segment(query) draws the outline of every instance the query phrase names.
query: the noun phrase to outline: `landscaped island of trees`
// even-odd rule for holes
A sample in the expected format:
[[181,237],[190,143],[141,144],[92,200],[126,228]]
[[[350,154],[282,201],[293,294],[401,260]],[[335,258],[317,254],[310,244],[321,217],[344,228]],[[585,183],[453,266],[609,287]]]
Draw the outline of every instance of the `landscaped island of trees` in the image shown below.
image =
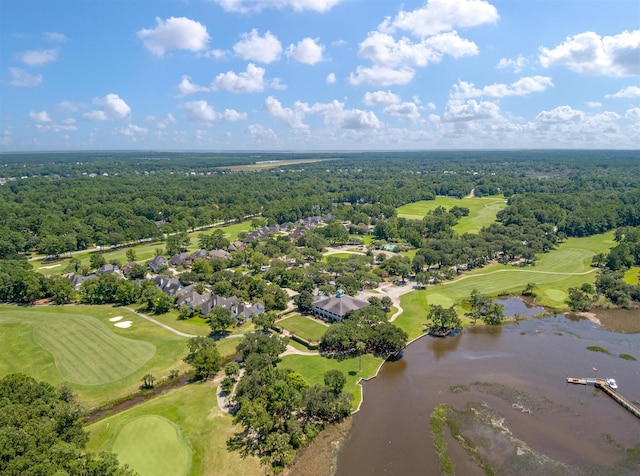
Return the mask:
[[[147,396],[166,385],[168,392],[121,413],[91,422],[89,449],[115,451],[120,461],[147,475],[166,461],[143,461],[144,441],[125,447],[127,431],[133,431],[136,419],[162,414],[152,424],[166,439],[166,454],[182,454],[177,472],[196,464],[197,474],[224,474],[224,465],[244,465],[244,474],[281,471],[324,428],[347,417],[358,405],[362,394],[357,380],[373,375],[387,356],[398,357],[408,341],[428,332],[442,336],[471,325],[499,325],[506,320],[501,306],[492,301],[498,295],[515,294],[549,307],[578,312],[637,308],[640,297],[640,162],[637,151],[513,151],[304,154],[221,154],[137,153],[4,154],[0,182],[0,347],[0,376],[74,404],[81,402],[91,415],[139,394]],[[85,436],[72,437],[75,454],[83,454],[82,466],[102,464],[125,474],[112,457],[84,451]],[[28,451],[15,447],[0,459],[0,471],[22,463]],[[257,161],[271,161],[269,169],[251,167]],[[73,424],[78,426],[86,414],[78,409]],[[215,424],[205,415],[220,412]],[[187,413],[179,398],[190,401]]]

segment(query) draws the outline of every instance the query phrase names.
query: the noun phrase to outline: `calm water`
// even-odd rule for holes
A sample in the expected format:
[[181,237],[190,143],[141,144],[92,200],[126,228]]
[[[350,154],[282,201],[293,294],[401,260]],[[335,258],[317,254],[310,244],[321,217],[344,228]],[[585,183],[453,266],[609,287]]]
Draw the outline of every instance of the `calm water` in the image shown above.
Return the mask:
[[[599,330],[588,320],[572,321],[562,315],[540,319],[531,319],[499,328],[473,328],[455,337],[443,339],[424,337],[409,345],[400,361],[385,363],[378,377],[364,384],[364,402],[360,412],[355,415],[352,433],[338,457],[337,476],[378,474],[403,475],[439,474],[439,463],[429,433],[429,416],[437,404],[446,403],[465,410],[468,402],[484,402],[505,417],[505,424],[515,437],[526,442],[533,450],[577,468],[588,468],[598,474],[607,474],[606,467],[615,464],[621,453],[612,449],[615,444],[627,447],[640,443],[640,421],[602,392],[590,386],[566,384],[566,376],[592,377],[596,367],[599,376],[616,378],[621,393],[632,401],[640,400],[640,362],[621,359],[618,355],[624,353],[640,358],[640,334],[624,335]],[[479,391],[475,385],[469,391],[455,394],[449,391],[453,385],[469,385],[476,382],[503,385],[525,394],[541,405],[530,414],[514,409],[511,401]],[[471,463],[465,451],[451,440],[447,445],[458,475],[484,474]],[[594,344],[609,350],[610,355],[586,350]],[[520,316],[541,310],[528,311],[524,306],[515,310]],[[508,307],[520,305],[509,302]]]

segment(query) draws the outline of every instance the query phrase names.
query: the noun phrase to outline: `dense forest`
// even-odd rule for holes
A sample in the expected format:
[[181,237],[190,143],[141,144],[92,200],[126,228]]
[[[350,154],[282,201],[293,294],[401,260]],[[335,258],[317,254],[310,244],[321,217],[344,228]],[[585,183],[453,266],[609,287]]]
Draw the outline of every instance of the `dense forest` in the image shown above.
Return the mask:
[[[292,222],[303,217],[330,213],[354,223],[374,224],[380,218],[393,217],[395,207],[416,201],[433,199],[436,195],[465,196],[473,190],[476,196],[502,194],[509,199],[509,208],[501,213],[500,220],[504,225],[548,224],[567,236],[586,236],[622,226],[637,226],[640,222],[640,165],[635,152],[582,152],[467,152],[323,154],[265,154],[258,156],[237,155],[132,153],[2,155],[0,198],[0,259],[31,252],[52,255],[103,245],[114,245],[186,230],[224,220],[232,220],[260,214],[272,223]],[[251,163],[282,160],[282,164],[268,169],[253,169]]]
[[[149,311],[167,310],[174,304],[151,283],[134,284],[145,272],[140,264],[127,274],[131,282],[104,275],[84,284],[76,297],[69,281],[58,276],[49,279],[32,270],[26,259],[33,252],[54,258],[78,250],[148,239],[166,239],[167,258],[179,251],[187,230],[219,222],[252,218],[261,225],[290,223],[305,217],[328,215],[335,220],[294,239],[273,236],[251,243],[249,250],[234,252],[226,259],[200,260],[179,276],[182,285],[197,284],[221,295],[261,301],[269,311],[285,308],[284,286],[304,294],[319,287],[329,294],[340,288],[352,295],[389,277],[407,278],[411,273],[419,284],[433,284],[455,276],[456,272],[483,266],[494,259],[505,263],[534,264],[537,254],[549,251],[567,237],[582,237],[613,230],[640,226],[640,162],[636,151],[487,151],[483,152],[428,152],[324,154],[262,154],[112,153],[32,154],[4,155],[0,191],[0,301],[29,303],[46,296],[61,304],[77,298],[86,303],[118,303],[146,302]],[[396,216],[397,206],[441,196],[474,196],[502,195],[508,199],[507,207],[498,213],[496,222],[473,234],[456,234],[453,227],[469,211],[462,207],[432,209],[421,221]],[[327,246],[345,243],[362,234],[373,234],[375,239],[417,250],[412,260],[400,255],[381,263],[371,255],[345,260],[321,260],[321,251]],[[637,263],[637,251],[629,232],[610,256],[600,259],[614,273]],[[259,280],[228,269],[243,265],[257,272],[271,264]],[[218,248],[219,235],[202,235],[202,248]],[[96,254],[92,269],[71,269],[86,275],[104,265]],[[629,289],[621,304],[637,298]]]

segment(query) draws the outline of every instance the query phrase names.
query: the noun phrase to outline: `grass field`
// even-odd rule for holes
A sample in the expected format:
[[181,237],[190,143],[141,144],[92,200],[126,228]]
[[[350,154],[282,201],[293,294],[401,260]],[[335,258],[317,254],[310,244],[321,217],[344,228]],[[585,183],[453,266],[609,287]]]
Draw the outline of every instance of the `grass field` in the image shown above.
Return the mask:
[[[127,262],[126,254],[127,250],[131,249],[135,251],[137,262],[143,263],[153,258],[156,254],[156,250],[160,249],[164,251],[166,244],[160,240],[155,242],[146,243],[135,246],[105,252],[104,256],[107,263],[117,260],[122,264]],[[189,251],[196,251],[199,249],[197,237],[201,234],[210,234],[217,228],[221,229],[225,232],[225,236],[231,241],[236,240],[238,235],[241,231],[250,231],[250,221],[243,222],[196,232],[189,234],[190,240]],[[36,261],[32,262],[34,270],[38,271],[45,275],[60,274],[67,272],[66,269],[69,263],[69,257],[52,263],[45,263],[41,261]],[[90,260],[91,252],[88,251],[75,254],[74,257],[80,260],[82,266],[90,266]]]
[[169,420],[159,415],[142,415],[127,422],[121,429],[113,446],[112,451],[117,454],[120,462],[134,468],[140,476],[155,476],[161,474],[169,474],[177,476],[185,476],[189,474],[192,461],[192,450],[182,437],[180,428]]
[[[188,366],[180,360],[186,353],[186,339],[171,333],[123,309],[103,306],[38,306],[32,307],[0,306],[0,375],[17,372],[21,372],[56,385],[67,382],[77,391],[82,402],[90,407],[134,391],[139,387],[143,375],[151,372],[157,379],[168,375],[171,369],[186,370]],[[115,327],[109,318],[120,316],[133,323],[130,328],[122,329]]]
[[640,284],[640,267],[635,267],[631,268],[625,272],[624,279],[625,282],[632,285],[636,285]]
[[344,391],[350,392],[354,394],[354,410],[357,408],[362,397],[362,390],[361,386],[357,384],[360,378],[369,378],[376,374],[376,372],[383,360],[375,357],[370,354],[366,354],[362,356],[362,372],[359,371],[359,357],[355,357],[347,359],[332,359],[320,356],[306,356],[292,354],[283,357],[279,367],[291,369],[301,374],[309,384],[324,384],[324,373],[332,369],[340,370],[345,376],[347,380]]
[[299,315],[295,315],[278,321],[277,325],[285,329],[310,342],[319,342],[323,335],[327,331],[328,327],[310,318]]
[[[430,305],[438,304],[447,307],[455,304],[460,305],[463,301],[468,299],[473,289],[492,296],[505,293],[520,293],[528,283],[536,283],[537,303],[559,309],[566,309],[567,288],[577,287],[586,282],[594,283],[597,270],[590,266],[593,255],[598,253],[605,252],[614,245],[613,232],[585,238],[571,238],[549,253],[540,255],[536,265],[532,267],[515,267],[507,265],[493,264],[481,269],[469,272],[454,280],[409,293],[401,297],[401,306],[405,312],[394,322],[408,332],[411,338],[421,335]],[[458,305],[457,310],[460,317],[464,313],[462,308]]]
[[454,206],[465,207],[469,209],[469,216],[461,218],[453,230],[459,234],[470,233],[476,233],[483,227],[495,222],[497,212],[506,207],[506,200],[500,197],[467,198],[459,199],[451,197],[443,197],[439,196],[434,200],[421,201],[405,205],[397,209],[398,216],[410,219],[421,220],[430,211],[440,206],[442,206],[448,210]]
[[118,453],[120,461],[128,463],[141,475],[176,475],[187,474],[195,476],[259,476],[265,473],[256,458],[241,459],[238,453],[229,453],[226,449],[226,441],[234,432],[231,416],[221,411],[216,402],[216,385],[210,381],[186,386],[85,427],[90,432],[89,449],[93,451],[114,451]]

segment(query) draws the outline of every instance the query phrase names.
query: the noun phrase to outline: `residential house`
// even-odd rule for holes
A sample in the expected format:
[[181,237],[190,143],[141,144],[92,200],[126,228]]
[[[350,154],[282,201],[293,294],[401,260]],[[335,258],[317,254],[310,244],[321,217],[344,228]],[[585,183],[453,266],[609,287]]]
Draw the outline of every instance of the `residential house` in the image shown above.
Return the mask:
[[112,274],[116,273],[119,269],[120,268],[116,265],[110,264],[105,264],[96,271],[97,274],[101,275],[108,274]]
[[244,245],[241,241],[237,240],[233,242],[228,246],[228,251],[231,252],[238,251],[242,251],[246,250]]
[[168,266],[168,261],[164,256],[158,255],[153,258],[148,264],[149,268],[155,273],[159,273],[162,268]]
[[169,264],[175,267],[180,266],[185,266],[189,265],[192,261],[190,256],[189,254],[185,252],[181,252],[171,257],[169,261]]
[[337,296],[327,297],[321,296],[312,304],[312,313],[323,320],[334,321],[342,321],[348,312],[358,310],[363,308],[369,306],[369,302],[355,298],[345,294],[343,290],[338,290]]
[[209,257],[224,260],[228,259],[230,255],[231,254],[227,251],[219,249],[214,249],[216,250],[211,250],[208,254]]

